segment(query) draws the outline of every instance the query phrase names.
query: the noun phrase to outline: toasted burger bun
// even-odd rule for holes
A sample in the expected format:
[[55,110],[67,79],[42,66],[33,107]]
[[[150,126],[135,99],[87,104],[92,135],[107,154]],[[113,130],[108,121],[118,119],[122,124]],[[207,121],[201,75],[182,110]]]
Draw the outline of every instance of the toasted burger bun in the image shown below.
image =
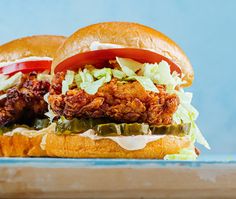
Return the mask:
[[[32,57],[48,57],[53,58],[55,53],[58,48],[65,40],[65,36],[43,35],[38,35],[36,36],[26,37],[14,40],[0,46],[0,62],[13,62],[23,58]],[[0,136],[0,156],[13,157],[36,156],[46,156],[46,152],[41,149],[40,145],[42,137],[43,136],[39,136],[31,138],[23,135],[16,135],[11,136],[6,136],[4,135]]]
[[169,59],[180,67],[184,75],[184,79],[187,83],[183,86],[191,86],[194,76],[193,69],[190,62],[185,54],[177,44],[165,35],[158,31],[149,27],[135,23],[123,22],[107,22],[105,23],[100,23],[88,26],[84,28],[80,29],[70,36],[59,49],[56,55],[52,65],[52,71],[54,71],[58,64],[59,64],[68,58],[73,56],[77,54],[91,51],[90,46],[93,42],[106,43],[120,45],[125,46],[129,48],[149,49]]
[[34,36],[26,37],[14,40],[4,44],[0,46],[0,63],[3,62],[11,62],[15,61],[19,59],[30,57],[32,56],[37,57],[49,57],[53,58],[55,53],[60,45],[65,41],[65,37],[64,36],[44,35],[36,35]]
[[46,138],[45,149],[44,151],[40,146],[41,141],[43,137],[41,135],[33,138],[29,138],[25,136],[21,135],[5,136],[0,136],[0,155],[8,157],[33,157],[42,156],[74,158],[134,158],[155,159],[153,158],[163,159],[165,155],[170,154],[174,154],[178,153],[182,149],[190,146],[191,142],[187,137],[180,137],[166,136],[156,141],[151,142],[147,144],[145,148],[138,150],[126,150],[121,147],[115,142],[111,140],[106,138],[99,140],[93,140],[89,138],[78,135],[57,135],[53,133],[48,133]]
[[37,136],[32,138],[22,135],[18,134],[14,134],[13,136],[3,136],[5,135],[0,136],[0,156],[7,157],[28,157],[47,156],[46,151],[41,149],[40,145],[42,140],[42,135]]
[[147,144],[145,148],[138,150],[134,150],[132,151],[123,149],[115,142],[109,139],[93,140],[89,138],[76,135],[66,135],[60,136],[53,134],[48,134],[46,142],[46,152],[48,156],[79,158],[136,158],[155,159],[153,158],[163,159],[165,155],[170,154],[174,154],[178,153],[183,148],[190,147],[190,140],[185,137],[178,137],[166,136],[156,141],[151,142]]

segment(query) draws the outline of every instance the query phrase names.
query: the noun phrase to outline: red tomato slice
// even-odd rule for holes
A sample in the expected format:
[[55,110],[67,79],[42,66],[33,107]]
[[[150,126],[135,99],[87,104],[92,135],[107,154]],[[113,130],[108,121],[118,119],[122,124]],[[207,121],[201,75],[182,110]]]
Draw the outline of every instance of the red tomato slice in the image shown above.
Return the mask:
[[52,61],[50,60],[44,60],[38,61],[38,60],[36,61],[29,61],[17,63],[15,63],[8,65],[0,67],[0,74],[12,75],[18,72],[27,73],[34,71],[39,72],[46,71],[44,70],[49,70],[50,72],[51,66]]
[[114,60],[116,57],[129,58],[133,59],[142,63],[158,63],[162,61],[163,60],[169,63],[171,70],[171,72],[175,71],[181,74],[181,70],[180,67],[167,58],[157,53],[147,50],[131,48],[117,48],[115,49],[110,49],[96,50],[88,52],[77,54],[65,60],[56,66],[58,67],[55,68],[55,72],[57,72],[69,70],[77,70],[81,67],[87,64],[90,64],[95,66],[99,68],[104,67],[105,67],[108,62],[108,60]]

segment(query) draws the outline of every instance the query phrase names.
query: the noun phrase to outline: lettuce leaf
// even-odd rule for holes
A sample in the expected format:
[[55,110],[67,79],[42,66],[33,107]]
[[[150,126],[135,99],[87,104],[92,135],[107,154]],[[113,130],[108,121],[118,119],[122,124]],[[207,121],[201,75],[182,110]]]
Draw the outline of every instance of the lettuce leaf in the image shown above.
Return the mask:
[[208,143],[202,134],[200,130],[197,126],[195,122],[199,114],[199,113],[191,104],[192,97],[192,93],[182,91],[174,91],[178,96],[180,100],[180,103],[177,110],[174,114],[173,117],[173,121],[178,124],[182,123],[191,123],[190,135],[192,136],[192,140],[194,143],[195,139],[200,144],[201,144],[207,148],[208,149],[210,149],[210,147]]
[[87,91],[87,93],[92,95],[96,93],[101,86],[106,82],[106,77],[102,77],[102,78],[93,82],[87,84],[83,84],[82,83],[81,88],[85,90],[86,93]]
[[62,82],[62,94],[67,94],[65,93],[69,90],[69,86],[73,83],[74,79],[75,72],[73,71],[68,70],[65,76],[65,78]]
[[45,113],[44,115],[46,115],[49,119],[51,124],[53,120],[56,116],[56,115],[52,110],[50,106],[48,101],[49,93],[46,93],[43,98],[45,98],[43,99],[47,102],[48,106],[48,112]]
[[122,71],[129,77],[132,76],[136,76],[136,73],[137,71],[142,69],[143,66],[144,65],[131,59],[116,57],[116,60],[119,65],[120,66]]
[[6,90],[14,86],[19,84],[21,81],[22,75],[24,75],[20,72],[17,73],[13,75],[14,76],[9,77],[6,75],[1,75],[0,84],[0,90]]
[[135,76],[132,78],[135,78],[142,86],[145,90],[154,92],[158,93],[159,91],[155,85],[151,80],[150,78],[142,76]]
[[75,80],[77,87],[82,89],[89,94],[95,94],[101,86],[105,84],[106,82],[110,82],[112,77],[112,69],[108,68],[104,68],[102,69],[92,69],[91,71],[87,69],[82,70],[84,71],[79,71],[79,73],[75,75]]
[[113,77],[114,77],[120,80],[126,77],[126,74],[122,71],[116,69],[112,69],[112,73]]
[[40,73],[37,75],[37,80],[42,81],[44,81],[51,82],[52,78],[52,76],[48,74]]
[[144,65],[143,74],[145,77],[149,77],[154,83],[159,84],[167,85],[169,88],[169,90],[174,90],[174,88],[182,83],[182,81],[178,74],[175,72],[171,74],[170,68],[169,64],[165,61],[161,61],[158,65],[157,63],[153,64],[145,63]]
[[195,151],[194,147],[190,147],[192,148],[187,148],[180,150],[180,153],[178,154],[169,154],[164,157],[164,160],[196,160],[197,156],[195,152]]
[[154,83],[157,84],[163,84],[167,86],[167,92],[170,92],[175,89],[176,86],[181,84],[183,83],[181,79],[177,73],[175,72],[171,74],[170,67],[168,63],[164,61],[161,61],[158,65],[157,63],[153,64],[149,64],[149,63],[142,64],[138,62],[131,59],[122,58],[116,57],[116,59],[122,70],[128,77],[126,80],[133,80],[135,79],[147,90],[155,92],[158,92],[157,88],[154,88]]
[[104,68],[102,69],[94,69],[92,72],[93,76],[97,79],[101,79],[101,78],[105,77],[105,82],[109,82],[111,81],[112,71],[110,68]]
[[7,94],[3,94],[1,95],[0,96],[0,100],[5,99],[3,98],[7,98]]
[[0,80],[3,81],[8,79],[10,77],[8,75],[0,74]]

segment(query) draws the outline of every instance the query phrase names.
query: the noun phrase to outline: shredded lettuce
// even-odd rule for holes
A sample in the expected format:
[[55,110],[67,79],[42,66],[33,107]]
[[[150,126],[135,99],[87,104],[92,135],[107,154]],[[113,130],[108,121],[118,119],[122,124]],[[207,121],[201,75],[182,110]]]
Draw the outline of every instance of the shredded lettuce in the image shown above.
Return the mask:
[[9,77],[6,75],[1,75],[0,84],[0,90],[6,90],[14,86],[19,84],[21,80],[23,74],[20,72],[17,73],[13,75],[14,76]]
[[[102,69],[94,69],[91,71],[87,70],[89,69],[84,69],[83,71],[79,71],[79,73],[75,75],[75,80],[77,87],[82,89],[89,94],[95,94],[102,85],[107,82],[111,81],[111,75],[112,73],[110,68],[104,68]],[[93,79],[98,79],[96,80]]]
[[52,76],[48,74],[43,73],[39,73],[37,76],[37,80],[42,81],[44,81],[51,82],[52,78]]
[[195,151],[194,147],[190,147],[192,148],[187,148],[180,150],[180,153],[178,154],[169,154],[164,157],[164,160],[196,160],[197,156],[195,152]]
[[7,94],[3,94],[1,95],[0,96],[0,100],[5,99],[3,98],[7,98]]
[[89,84],[87,84],[83,87],[82,87],[87,93],[92,95],[96,93],[101,86],[106,82],[106,77],[102,77],[102,78],[93,82]]
[[154,83],[159,84],[163,84],[167,86],[168,88],[173,90],[176,86],[182,83],[181,79],[176,72],[171,74],[170,68],[169,64],[165,61],[161,61],[159,64],[155,63],[155,64],[144,63],[143,75],[150,78]]
[[158,93],[159,91],[151,79],[147,77],[141,76],[136,76],[132,77],[134,78],[142,85],[145,90],[154,92]]
[[112,71],[110,68],[104,68],[102,69],[94,69],[92,72],[93,76],[98,79],[100,79],[104,77],[105,77],[105,82],[109,82],[111,81]]
[[44,100],[47,102],[48,106],[48,112],[47,112],[43,115],[46,115],[49,119],[52,124],[53,119],[57,116],[56,115],[52,110],[50,106],[48,101],[49,93],[46,93],[44,96]]
[[[163,61],[158,64],[143,64],[138,62],[131,59],[116,57],[116,60],[119,65],[121,70],[108,68],[96,69],[93,67],[86,68],[82,71],[80,70],[74,77],[75,82],[78,88],[80,88],[84,90],[90,94],[95,94],[99,88],[105,83],[110,82],[112,78],[112,76],[117,78],[120,80],[127,80],[125,81],[133,80],[137,80],[144,88],[146,90],[158,93],[159,92],[155,84],[165,84],[170,91],[174,90],[175,86],[182,82],[180,78],[177,73],[170,74],[170,68],[167,62]],[[68,84],[65,84],[65,90],[69,89],[68,88]]]
[[126,77],[126,74],[122,71],[116,69],[112,69],[112,73],[113,77],[114,77],[120,80]]
[[190,135],[192,136],[192,140],[194,143],[195,139],[200,144],[201,144],[207,148],[208,149],[210,149],[210,147],[208,143],[197,126],[195,122],[199,114],[197,110],[191,105],[192,95],[192,93],[186,92],[182,91],[174,91],[178,96],[180,100],[180,103],[177,110],[174,114],[173,117],[173,121],[178,124],[183,122],[184,123],[191,123]]
[[[145,89],[150,91],[157,92],[158,92],[158,89],[153,87],[155,87],[154,83],[157,84],[163,84],[167,86],[167,90],[168,92],[174,90],[176,86],[181,84],[183,83],[181,79],[177,73],[175,72],[171,74],[170,67],[168,63],[164,61],[161,61],[158,65],[157,63],[153,64],[149,64],[149,63],[142,64],[138,62],[131,59],[122,58],[116,57],[116,59],[122,70],[128,77],[126,80],[131,80],[136,79]],[[140,74],[135,74],[138,72]],[[148,87],[147,85],[147,81],[148,83]],[[145,83],[146,85],[145,87],[144,87]]]
[[94,80],[93,76],[88,69],[84,69],[83,71],[79,71],[77,75],[76,73],[74,80],[75,79],[76,84],[78,88],[82,88],[83,89],[92,83]]
[[8,79],[9,76],[8,75],[0,74],[0,80],[3,81],[7,79]]
[[65,93],[69,90],[69,86],[73,83],[74,79],[75,72],[73,71],[68,70],[65,76],[65,78],[62,82],[62,94],[67,94]]
[[80,87],[81,82],[82,84],[82,79],[79,73],[75,75],[74,79],[76,84],[79,89]]
[[85,68],[84,70],[79,72],[79,74],[81,78],[82,82],[93,82],[94,80],[93,76],[92,75],[89,70]]
[[156,73],[155,75],[154,73],[154,81],[157,81],[157,83],[161,84],[170,85],[174,85],[174,87],[176,83],[174,79],[171,74],[170,69],[170,68],[169,64],[165,61],[161,61],[158,66]]
[[193,135],[196,139],[196,141],[200,144],[204,146],[208,149],[210,150],[211,149],[207,141],[196,124],[192,119],[191,127],[190,134],[191,135]]
[[116,57],[116,60],[119,65],[124,73],[129,77],[134,76],[136,76],[136,73],[137,71],[142,69],[143,66],[144,65],[131,59]]

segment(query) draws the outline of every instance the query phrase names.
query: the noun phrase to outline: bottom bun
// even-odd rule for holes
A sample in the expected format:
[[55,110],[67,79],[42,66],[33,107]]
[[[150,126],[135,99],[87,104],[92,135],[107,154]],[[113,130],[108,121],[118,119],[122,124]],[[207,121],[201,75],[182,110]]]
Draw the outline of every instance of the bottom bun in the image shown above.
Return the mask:
[[143,149],[130,151],[122,148],[115,142],[111,140],[106,138],[98,140],[93,140],[87,137],[83,137],[79,135],[57,135],[52,133],[48,133],[44,145],[44,151],[41,147],[41,144],[43,137],[42,135],[30,138],[23,135],[15,134],[12,136],[0,136],[0,156],[11,157],[35,157],[44,156],[55,157],[78,158],[128,158],[159,159],[163,159],[165,155],[170,154],[174,154],[178,153],[181,149],[189,147],[191,143],[188,137],[166,136],[155,141],[149,142]]
[[181,149],[189,147],[191,143],[188,137],[166,136],[158,140],[148,143],[145,148],[138,150],[134,150],[132,151],[121,148],[117,143],[109,139],[93,140],[89,138],[78,135],[62,135],[48,134],[45,148],[48,156],[55,157],[88,158],[132,158],[155,159],[153,158],[163,159],[165,155],[170,154],[174,154],[178,153]]
[[42,135],[41,135],[34,137],[31,138],[20,134],[15,134],[12,136],[0,136],[0,156],[11,157],[32,157],[47,156],[46,151],[42,150],[40,146],[42,139]]

